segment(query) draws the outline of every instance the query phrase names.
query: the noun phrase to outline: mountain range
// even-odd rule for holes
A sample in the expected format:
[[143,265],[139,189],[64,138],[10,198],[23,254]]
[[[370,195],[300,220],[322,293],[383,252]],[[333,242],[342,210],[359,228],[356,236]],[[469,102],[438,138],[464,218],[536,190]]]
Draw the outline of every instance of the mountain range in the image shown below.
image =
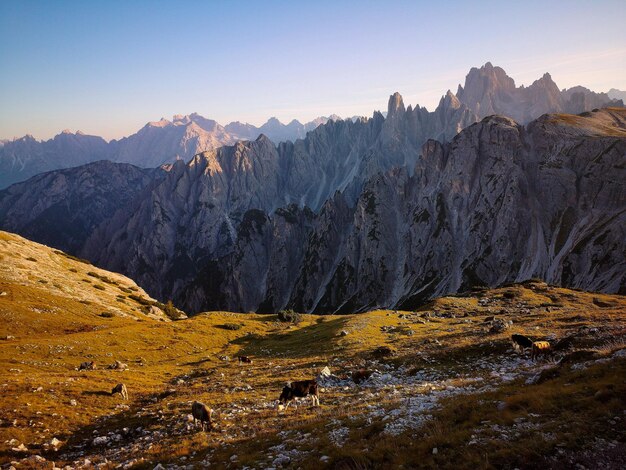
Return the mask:
[[[398,92],[390,97],[386,115],[376,111],[371,118],[330,121],[307,133],[306,138],[274,144],[266,135],[197,154],[186,163],[180,160],[153,171],[104,161],[41,175],[0,192],[0,227],[49,242],[111,270],[129,275],[152,295],[162,300],[170,299],[190,312],[217,309],[266,312],[288,308],[315,313],[350,312],[393,306],[411,309],[433,296],[538,277],[559,285],[609,292],[626,293],[626,109],[615,107],[597,110],[595,105],[624,104],[581,88],[560,91],[547,74],[527,88],[517,87],[501,68],[490,65],[471,70],[456,95],[448,91],[435,111],[405,105]],[[595,109],[574,115],[563,112],[582,106]],[[519,121],[495,114],[510,113]]]
[[100,160],[129,163],[146,168],[151,168],[180,159],[187,161],[199,152],[215,149],[223,145],[231,145],[238,141],[254,139],[262,133],[276,142],[301,138],[309,131],[331,119],[340,119],[336,115],[321,117],[303,124],[296,120],[284,125],[274,117],[260,127],[234,122],[225,126],[194,113],[186,116],[176,115],[172,121],[164,119],[154,122],[150,122],[133,135],[108,142],[100,137],[86,135],[79,131],[75,133],[67,130],[47,141],[38,141],[29,135],[13,140],[3,140],[0,149],[0,188],[6,187],[16,182],[23,181],[34,175],[47,171],[73,167]]
[[[215,121],[194,113],[189,115],[175,115],[172,121],[164,119],[149,123],[133,135],[109,142],[99,137],[66,131],[47,141],[38,141],[29,135],[3,143],[0,147],[0,189],[45,171],[73,167],[103,159],[134,164],[146,168],[154,167],[180,159],[187,161],[200,152],[212,150],[244,140],[254,140],[262,133],[275,144],[305,138],[307,133],[330,120],[340,120],[339,116],[321,117],[304,124],[296,120],[284,125],[274,117],[260,127],[236,122],[223,126]],[[503,69],[488,63],[480,68],[472,68],[466,77],[464,86],[459,85],[456,96],[448,90],[433,113],[418,105],[415,114],[420,123],[418,132],[423,140],[430,138],[448,141],[464,127],[489,115],[496,114],[506,115],[523,124],[545,113],[577,113],[607,106],[623,106],[623,97],[618,90],[612,90],[613,96],[603,93],[597,93],[580,86],[560,91],[548,73],[527,87],[516,87],[514,80],[508,76]]]

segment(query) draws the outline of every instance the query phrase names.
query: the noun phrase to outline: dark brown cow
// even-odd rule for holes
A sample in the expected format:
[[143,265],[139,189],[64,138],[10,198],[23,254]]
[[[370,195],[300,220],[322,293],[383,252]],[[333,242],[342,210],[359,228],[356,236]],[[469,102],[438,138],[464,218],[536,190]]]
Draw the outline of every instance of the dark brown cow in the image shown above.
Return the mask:
[[192,415],[195,423],[200,420],[201,428],[203,430],[211,430],[213,426],[211,418],[214,411],[202,403],[198,402],[194,402],[192,405]]
[[252,364],[253,362],[251,358],[247,356],[238,356],[238,361],[241,365],[241,363]]
[[532,348],[533,341],[529,338],[523,335],[518,334],[514,334],[511,336],[511,340],[515,349],[523,351],[523,350]]
[[310,395],[312,399],[312,406],[319,406],[318,387],[316,380],[305,380],[289,383],[284,387],[279,398],[279,403],[286,403],[285,410],[294,398],[302,398]]
[[96,366],[95,361],[90,361],[85,362],[82,362],[79,367],[78,370],[95,370],[96,368]]

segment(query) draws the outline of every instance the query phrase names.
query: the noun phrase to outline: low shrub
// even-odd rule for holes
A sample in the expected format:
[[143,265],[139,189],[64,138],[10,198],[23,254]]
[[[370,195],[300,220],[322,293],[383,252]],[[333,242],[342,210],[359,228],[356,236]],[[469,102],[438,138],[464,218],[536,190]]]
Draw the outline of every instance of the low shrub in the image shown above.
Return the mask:
[[172,301],[168,300],[167,304],[157,303],[157,305],[170,319],[175,320],[183,318],[185,312],[183,312],[174,306]]
[[289,309],[290,310],[282,310],[278,312],[278,319],[282,322],[288,322],[296,324],[300,323],[301,319],[301,314],[298,313],[293,310]]

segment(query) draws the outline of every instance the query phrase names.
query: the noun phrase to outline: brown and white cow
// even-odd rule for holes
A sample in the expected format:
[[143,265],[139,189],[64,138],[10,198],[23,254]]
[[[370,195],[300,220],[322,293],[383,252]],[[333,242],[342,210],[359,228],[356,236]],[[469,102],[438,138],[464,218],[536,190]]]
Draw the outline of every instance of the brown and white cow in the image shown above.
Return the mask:
[[124,400],[128,400],[128,393],[125,384],[121,383],[119,383],[112,389],[111,394],[111,395],[120,394]]
[[519,334],[514,334],[511,336],[511,340],[515,349],[519,351],[522,351],[526,349],[532,349],[533,341],[529,338],[523,335]]
[[316,380],[306,380],[302,381],[298,381],[287,384],[283,389],[278,402],[286,404],[285,409],[287,408],[294,398],[303,398],[307,396],[311,396],[312,402],[312,406],[319,406],[318,387]]
[[252,364],[253,362],[251,358],[247,356],[238,356],[238,360],[239,364],[243,364],[241,363],[248,364]]

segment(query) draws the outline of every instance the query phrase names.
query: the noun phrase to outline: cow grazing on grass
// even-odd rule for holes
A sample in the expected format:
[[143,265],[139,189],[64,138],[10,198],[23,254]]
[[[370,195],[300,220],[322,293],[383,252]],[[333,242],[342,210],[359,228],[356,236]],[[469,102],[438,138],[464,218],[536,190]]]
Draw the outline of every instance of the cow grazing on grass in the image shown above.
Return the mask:
[[124,400],[128,400],[128,393],[125,384],[121,383],[119,383],[112,389],[111,394],[111,395],[120,394]]
[[114,363],[108,366],[108,369],[111,369],[124,371],[128,369],[128,365],[118,360],[117,359]]
[[85,361],[87,362],[82,362],[79,367],[78,370],[95,370],[96,368],[96,366],[95,361]]
[[549,342],[545,341],[537,341],[532,343],[531,356],[531,361],[537,359],[540,355],[545,356],[549,355],[551,352],[551,346]]
[[304,381],[300,381],[289,383],[284,387],[279,398],[279,403],[285,403],[287,408],[294,398],[303,398],[310,395],[312,399],[312,406],[319,406],[318,387],[316,380],[306,380]]
[[533,341],[529,338],[523,335],[518,334],[514,334],[511,336],[511,340],[515,349],[519,351],[522,351],[526,349],[532,349]]
[[211,430],[213,426],[211,417],[214,411],[202,403],[198,402],[194,402],[192,405],[192,415],[195,423],[200,420],[201,429],[207,431]]
[[247,356],[238,356],[238,360],[239,364],[245,363],[246,364],[252,364],[252,359]]

